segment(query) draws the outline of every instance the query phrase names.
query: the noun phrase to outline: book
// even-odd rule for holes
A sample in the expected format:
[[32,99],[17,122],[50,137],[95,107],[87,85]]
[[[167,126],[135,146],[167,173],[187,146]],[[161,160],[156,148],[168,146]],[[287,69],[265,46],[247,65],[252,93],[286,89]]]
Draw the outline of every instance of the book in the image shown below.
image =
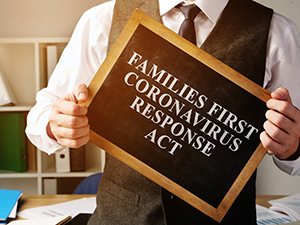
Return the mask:
[[53,154],[55,154],[56,172],[70,172],[70,149],[67,147],[62,150],[58,151]]
[[57,179],[55,178],[47,178],[43,179],[43,194],[48,195],[56,195],[57,193]]
[[71,172],[84,172],[86,170],[85,157],[85,146],[83,146],[79,148],[70,148],[70,160]]
[[4,189],[0,189],[0,221],[6,221],[9,217],[14,207],[20,198],[22,194],[22,191],[20,190],[14,190]]
[[0,130],[0,169],[7,170],[15,172],[24,172],[27,170],[26,153],[26,147],[25,124],[25,113],[0,113],[0,125],[1,123]]
[[37,150],[35,146],[31,143],[31,141],[26,138],[26,150],[27,166],[27,170],[30,171],[37,171]]
[[269,202],[271,205],[270,209],[274,211],[279,212],[286,214],[291,217],[292,221],[296,221],[300,220],[300,193],[297,194],[291,195],[286,197],[274,200],[269,201]]
[[48,46],[47,47],[47,76],[48,80],[49,80],[55,68],[58,61],[57,51],[57,47],[52,45]]
[[0,63],[0,106],[9,106],[17,104],[17,101],[12,90],[6,77],[3,69]]

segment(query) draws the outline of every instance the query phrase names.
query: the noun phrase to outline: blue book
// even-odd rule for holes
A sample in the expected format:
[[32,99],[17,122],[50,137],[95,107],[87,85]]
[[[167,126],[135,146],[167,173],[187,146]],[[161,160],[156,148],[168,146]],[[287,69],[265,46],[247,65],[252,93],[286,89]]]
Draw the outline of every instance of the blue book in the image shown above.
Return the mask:
[[0,225],[3,225],[1,224],[6,225],[10,220],[10,218],[9,218],[5,221],[0,221]]
[[0,221],[5,221],[9,218],[8,217],[16,203],[18,201],[22,194],[22,191],[18,190],[14,190],[0,189]]

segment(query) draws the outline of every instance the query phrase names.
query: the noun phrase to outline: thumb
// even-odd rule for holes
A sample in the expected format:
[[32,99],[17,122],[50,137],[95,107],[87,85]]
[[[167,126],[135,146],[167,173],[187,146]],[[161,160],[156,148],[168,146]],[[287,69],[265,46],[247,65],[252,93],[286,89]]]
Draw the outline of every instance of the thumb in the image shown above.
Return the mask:
[[286,88],[280,87],[278,88],[274,91],[271,93],[271,97],[277,100],[289,101],[287,102],[291,103],[292,103],[292,102],[289,92]]
[[88,89],[86,85],[82,83],[81,83],[77,85],[76,85],[73,91],[73,93],[78,101],[80,102],[84,102],[87,101],[88,97]]

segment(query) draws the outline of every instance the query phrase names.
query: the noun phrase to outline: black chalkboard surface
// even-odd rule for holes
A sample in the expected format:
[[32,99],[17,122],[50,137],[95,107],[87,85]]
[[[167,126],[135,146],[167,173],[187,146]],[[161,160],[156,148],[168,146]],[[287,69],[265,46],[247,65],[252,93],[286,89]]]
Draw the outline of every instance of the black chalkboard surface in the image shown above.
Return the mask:
[[264,114],[266,110],[265,101],[270,98],[268,92],[183,39],[141,12],[137,10],[133,15],[92,82],[89,87],[89,111],[88,115],[91,128],[91,140],[106,151],[151,179],[216,220],[220,222],[247,181],[267,151],[260,144],[259,135],[263,129],[262,125],[265,120]]

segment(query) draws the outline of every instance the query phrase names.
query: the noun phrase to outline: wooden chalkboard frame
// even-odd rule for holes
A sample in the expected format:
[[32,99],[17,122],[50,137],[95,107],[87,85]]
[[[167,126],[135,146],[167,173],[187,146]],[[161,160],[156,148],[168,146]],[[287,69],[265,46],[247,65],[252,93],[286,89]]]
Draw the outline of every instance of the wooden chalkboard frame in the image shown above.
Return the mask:
[[[139,25],[142,25],[199,61],[234,83],[248,92],[265,102],[270,99],[270,93],[258,85],[195,46],[137,9],[133,14],[108,55],[106,59],[93,79],[88,88],[89,92],[89,98],[87,102],[80,104],[90,105],[94,97],[109,74],[116,61]],[[220,223],[225,215],[265,155],[267,150],[260,144],[249,159],[247,163],[221,202],[218,207],[214,207],[163,175],[112,143],[91,130],[90,133],[90,140],[108,153],[155,182],[215,220]]]

